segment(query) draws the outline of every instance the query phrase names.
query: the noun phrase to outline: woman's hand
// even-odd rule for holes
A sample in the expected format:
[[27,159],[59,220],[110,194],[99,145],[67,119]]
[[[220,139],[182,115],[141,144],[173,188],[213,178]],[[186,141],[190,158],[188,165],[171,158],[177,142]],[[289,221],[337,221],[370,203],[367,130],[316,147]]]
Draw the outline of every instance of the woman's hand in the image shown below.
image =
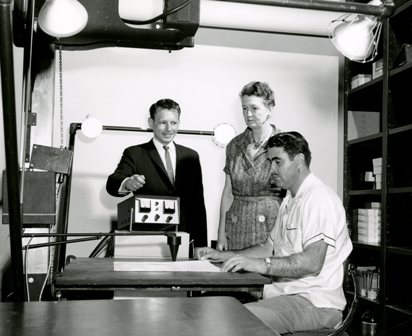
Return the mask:
[[228,249],[227,239],[226,235],[223,235],[223,237],[218,236],[217,243],[216,247],[218,251],[223,251]]

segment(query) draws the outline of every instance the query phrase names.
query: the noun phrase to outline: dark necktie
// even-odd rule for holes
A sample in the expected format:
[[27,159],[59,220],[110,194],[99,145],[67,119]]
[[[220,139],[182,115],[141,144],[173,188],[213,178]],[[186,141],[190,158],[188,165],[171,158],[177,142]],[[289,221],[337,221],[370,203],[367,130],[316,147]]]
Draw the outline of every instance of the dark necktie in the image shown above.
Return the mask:
[[174,177],[173,168],[169,151],[169,147],[165,145],[165,146],[162,147],[165,149],[165,153],[166,167],[167,173],[172,184],[174,184]]

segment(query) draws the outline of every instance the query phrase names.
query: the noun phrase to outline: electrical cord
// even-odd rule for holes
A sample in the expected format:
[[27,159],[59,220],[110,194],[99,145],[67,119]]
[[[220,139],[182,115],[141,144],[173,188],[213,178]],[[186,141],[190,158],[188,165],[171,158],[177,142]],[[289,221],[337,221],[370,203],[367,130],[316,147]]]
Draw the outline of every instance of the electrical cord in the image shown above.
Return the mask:
[[25,249],[24,264],[25,282],[26,286],[27,298],[27,302],[30,302],[30,294],[28,281],[27,266],[27,258],[29,247],[30,244],[33,238],[34,237],[30,237],[30,238],[27,244]]
[[38,301],[41,302],[43,293],[49,277],[52,266],[52,264],[50,261],[49,265],[44,282],[43,283],[41,290],[40,289],[39,297]]
[[132,24],[143,25],[152,23],[165,18],[170,15],[182,9],[187,6],[190,2],[190,0],[186,0],[179,5],[157,16],[147,20],[140,20],[122,19],[125,23]]
[[[40,291],[38,300],[39,302],[42,300],[42,296],[47,283],[50,276],[51,272],[53,268],[54,252],[54,247],[50,247],[49,252],[49,264],[47,270],[47,272]],[[54,233],[56,232],[55,227],[52,227],[52,233]],[[56,196],[56,202],[57,200],[57,194]]]

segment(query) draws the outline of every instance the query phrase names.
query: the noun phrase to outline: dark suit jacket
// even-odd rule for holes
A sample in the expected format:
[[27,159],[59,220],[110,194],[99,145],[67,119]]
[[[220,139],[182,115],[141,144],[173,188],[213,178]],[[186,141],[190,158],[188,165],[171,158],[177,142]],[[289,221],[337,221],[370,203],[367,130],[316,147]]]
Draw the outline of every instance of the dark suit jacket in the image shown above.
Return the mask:
[[140,189],[134,194],[149,195],[176,196],[180,197],[180,218],[179,231],[183,231],[188,232],[196,247],[207,246],[207,234],[206,213],[204,200],[201,168],[198,153],[192,149],[176,144],[176,161],[175,186],[171,183],[159,154],[152,140],[150,142],[129,147],[124,150],[123,155],[114,173],[109,176],[106,185],[106,189],[110,195],[119,197],[125,195],[118,193],[122,181],[127,177],[137,174],[145,176],[145,185]]

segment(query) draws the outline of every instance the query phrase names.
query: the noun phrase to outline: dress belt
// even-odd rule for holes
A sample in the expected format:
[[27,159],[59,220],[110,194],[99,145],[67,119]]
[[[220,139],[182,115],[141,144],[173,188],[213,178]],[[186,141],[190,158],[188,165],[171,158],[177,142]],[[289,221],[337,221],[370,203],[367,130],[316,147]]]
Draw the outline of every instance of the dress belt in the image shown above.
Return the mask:
[[234,200],[252,202],[256,202],[265,201],[269,199],[277,200],[278,199],[277,197],[273,195],[259,196],[240,196],[234,195]]

